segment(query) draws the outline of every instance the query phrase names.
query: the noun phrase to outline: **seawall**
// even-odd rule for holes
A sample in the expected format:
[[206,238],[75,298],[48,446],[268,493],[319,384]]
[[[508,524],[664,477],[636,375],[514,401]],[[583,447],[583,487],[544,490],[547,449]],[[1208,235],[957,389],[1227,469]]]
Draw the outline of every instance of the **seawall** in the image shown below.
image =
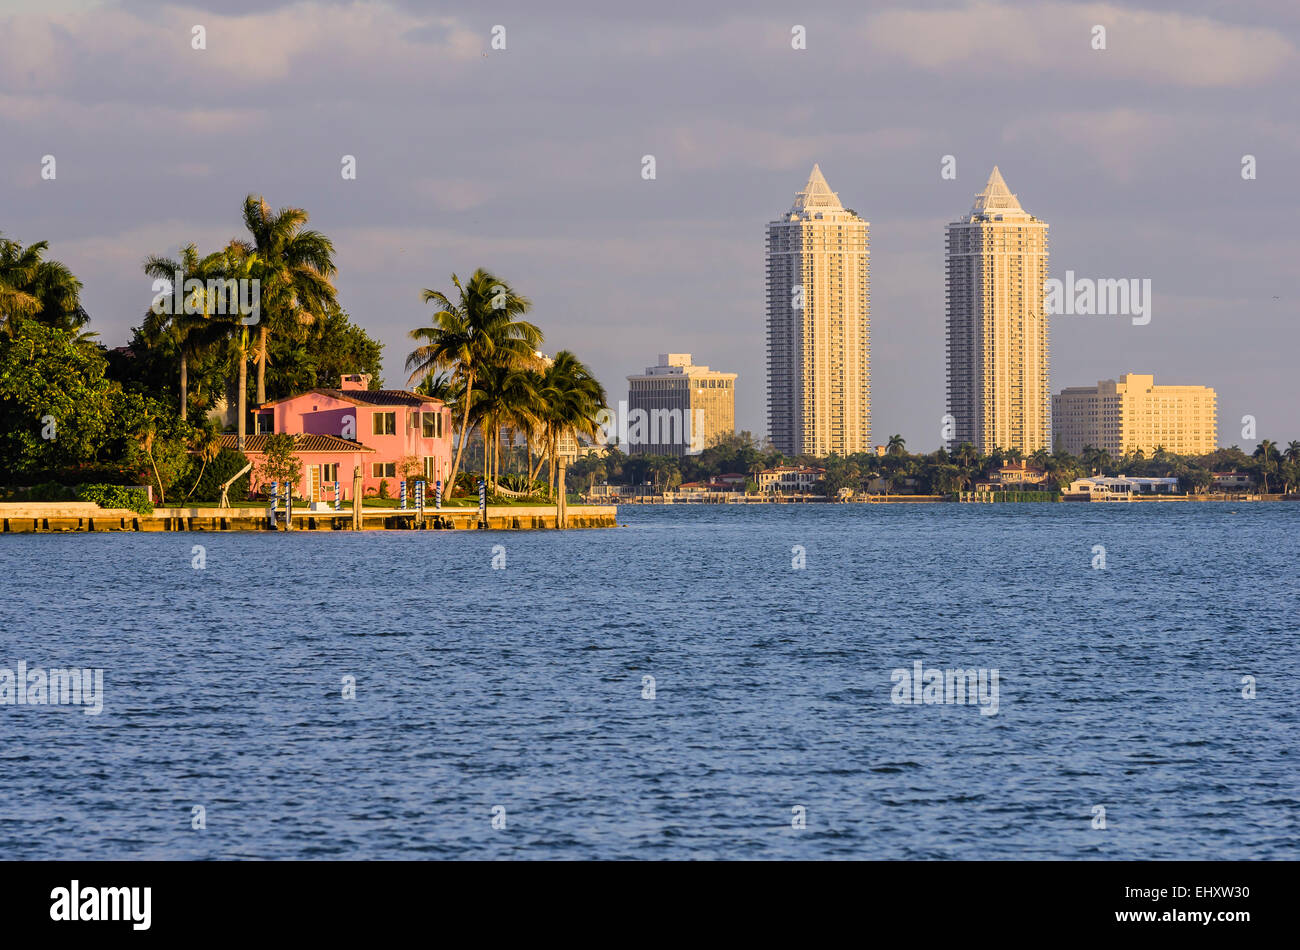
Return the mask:
[[[158,507],[151,516],[121,509],[105,509],[89,502],[54,502],[50,503],[0,503],[0,529],[5,533],[26,533],[110,531],[253,531],[284,530],[284,511],[280,510],[277,528],[272,528],[266,506],[216,507]],[[475,529],[479,521],[479,510],[470,508],[425,509],[422,524],[417,511],[379,508],[362,508],[363,530],[392,530],[435,529],[437,522],[458,530]],[[487,528],[494,530],[543,530],[556,528],[555,506],[487,506]],[[292,530],[353,530],[353,514],[351,509],[318,511],[294,508]],[[616,527],[617,506],[582,506],[568,507],[568,528]]]

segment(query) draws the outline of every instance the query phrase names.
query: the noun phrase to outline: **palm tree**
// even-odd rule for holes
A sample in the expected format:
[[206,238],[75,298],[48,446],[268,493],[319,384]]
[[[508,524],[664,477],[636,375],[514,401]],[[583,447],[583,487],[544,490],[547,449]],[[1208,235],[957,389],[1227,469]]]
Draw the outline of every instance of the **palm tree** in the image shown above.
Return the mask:
[[310,217],[304,209],[285,207],[273,213],[263,197],[249,194],[243,205],[243,222],[252,237],[252,242],[237,242],[245,253],[255,253],[261,262],[260,279],[261,307],[256,348],[257,374],[257,401],[259,405],[266,401],[265,381],[269,333],[297,333],[304,327],[323,319],[331,309],[337,307],[332,279],[338,271],[333,262],[334,245],[321,232],[304,229]]
[[165,505],[165,492],[153,454],[153,447],[157,434],[157,427],[156,420],[150,415],[146,414],[143,422],[134,434],[137,444],[150,462],[159,491],[159,505]]
[[471,428],[476,424],[483,436],[484,468],[489,490],[495,490],[500,470],[500,433],[503,426],[509,429],[508,450],[513,447],[515,432],[522,429],[526,434],[533,434],[539,421],[536,382],[540,375],[531,370],[508,365],[493,365],[485,366],[479,377],[471,411]]
[[450,370],[460,385],[462,414],[458,443],[449,485],[454,485],[470,430],[470,416],[476,379],[491,366],[527,367],[533,363],[543,335],[536,326],[519,318],[531,309],[531,301],[515,292],[502,280],[480,268],[463,285],[455,273],[450,276],[457,295],[455,302],[441,291],[425,288],[422,293],[423,301],[437,306],[430,325],[410,330],[410,337],[421,344],[407,356],[406,366],[411,384],[439,370]]
[[1260,441],[1252,457],[1259,459],[1259,466],[1263,481],[1264,494],[1268,494],[1268,472],[1276,469],[1276,460],[1277,455],[1276,444],[1266,439]]
[[[228,305],[222,308],[225,312],[227,332],[234,327],[234,357],[237,363],[237,449],[244,452],[246,441],[247,407],[247,368],[249,353],[249,331],[238,303],[233,307]],[[232,242],[220,255],[220,261],[214,261],[212,266],[228,280],[242,281],[261,280],[264,271],[260,257],[241,242]]]
[[180,279],[182,293],[188,280],[196,279],[204,285],[186,293],[180,313],[156,312],[152,307],[146,314],[141,333],[151,347],[165,343],[175,347],[179,359],[180,419],[188,420],[188,363],[227,337],[228,329],[222,322],[212,319],[214,312],[223,309],[218,300],[219,293],[209,293],[207,281],[218,277],[225,270],[226,258],[222,251],[200,259],[196,246],[191,243],[182,248],[180,261],[158,256],[149,256],[142,266],[147,276],[170,282]]
[[902,455],[906,451],[904,438],[899,434],[890,435],[887,446],[887,452],[892,455]]
[[80,304],[79,295],[82,285],[61,262],[42,260],[49,243],[42,241],[25,247],[13,240],[0,238],[0,320],[12,335],[12,323],[16,318],[31,317],[47,325],[70,331],[80,330],[90,319]]
[[554,475],[557,506],[557,527],[567,528],[567,498],[565,490],[565,463],[558,455],[558,442],[567,435],[576,439],[580,434],[593,438],[600,427],[596,416],[606,405],[606,392],[587,367],[570,351],[565,350],[558,353],[542,374],[542,386],[540,390],[540,413],[547,435],[546,443],[551,459],[551,470]]

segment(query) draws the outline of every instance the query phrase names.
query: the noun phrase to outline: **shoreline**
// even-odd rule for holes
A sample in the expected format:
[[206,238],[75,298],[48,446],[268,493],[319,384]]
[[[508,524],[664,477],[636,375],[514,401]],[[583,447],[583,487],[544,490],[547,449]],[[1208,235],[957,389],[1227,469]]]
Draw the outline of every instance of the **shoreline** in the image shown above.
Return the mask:
[[[0,503],[0,533],[12,534],[86,532],[195,532],[284,531],[283,510],[279,511],[280,523],[272,527],[267,506],[211,507],[157,507],[150,516],[123,509],[104,509],[91,502],[10,503]],[[438,519],[446,526],[442,530],[478,530],[479,510],[475,508],[424,509],[423,515],[414,509],[362,508],[360,530],[440,530],[435,526]],[[556,530],[557,511],[554,505],[546,506],[487,506],[487,530]],[[359,530],[353,526],[354,516],[351,509],[314,511],[295,507],[292,531],[334,531]],[[567,507],[567,529],[611,528],[617,526],[617,505],[580,505]]]

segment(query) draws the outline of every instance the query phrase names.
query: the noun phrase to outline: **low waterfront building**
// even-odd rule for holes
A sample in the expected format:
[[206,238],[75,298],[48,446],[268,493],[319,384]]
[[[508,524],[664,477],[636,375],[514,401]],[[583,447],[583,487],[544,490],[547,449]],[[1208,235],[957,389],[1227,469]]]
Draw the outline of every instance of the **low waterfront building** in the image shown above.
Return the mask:
[[1054,446],[1058,449],[1078,456],[1089,445],[1117,457],[1137,451],[1149,455],[1159,448],[1178,455],[1203,455],[1214,451],[1217,443],[1216,392],[1210,387],[1155,385],[1153,375],[1128,373],[1118,380],[1102,380],[1094,387],[1068,387],[1053,397]]
[[304,448],[302,494],[307,498],[313,476],[322,484],[340,481],[345,500],[352,497],[353,464],[361,465],[364,495],[377,494],[384,480],[395,497],[406,466],[417,464],[426,481],[446,480],[451,470],[453,424],[450,410],[440,400],[406,390],[370,390],[368,374],[343,375],[339,389],[318,388],[291,397],[270,401],[254,408],[255,433],[246,440],[246,454],[261,455],[252,442],[259,435],[286,433],[298,436],[329,437],[323,441],[296,441],[295,445],[327,446],[328,459]]
[[815,491],[817,486],[824,480],[825,469],[793,466],[778,466],[758,472],[757,483],[760,491],[767,492],[798,493],[807,493]]
[[[352,474],[355,466],[365,472],[371,459],[375,457],[375,450],[353,441],[332,435],[295,433],[293,454],[302,464],[302,475],[294,487],[294,496],[312,501],[333,502],[336,481],[343,499],[351,498],[352,490]],[[250,475],[250,493],[260,493],[264,488],[258,475],[265,460],[265,452],[271,433],[246,435],[243,453],[253,465],[253,471]],[[222,448],[237,449],[237,435],[227,433],[222,436]]]
[[1035,486],[1047,482],[1048,474],[1045,470],[1034,467],[1023,461],[1021,462],[1007,463],[990,469],[986,476],[987,481],[991,486],[1000,487],[1008,487]]
[[639,410],[646,415],[645,437],[632,438],[624,449],[629,455],[656,455],[683,457],[693,448],[696,452],[734,431],[736,374],[711,370],[708,366],[694,365],[690,354],[668,353],[659,355],[659,365],[647,367],[644,374],[628,376],[629,390],[627,409],[629,416]]
[[1212,487],[1219,492],[1240,492],[1252,490],[1254,483],[1251,475],[1235,472],[1214,473],[1212,479]]
[[1077,495],[1144,495],[1177,493],[1179,489],[1178,478],[1166,477],[1091,476],[1074,480],[1068,487],[1067,493]]

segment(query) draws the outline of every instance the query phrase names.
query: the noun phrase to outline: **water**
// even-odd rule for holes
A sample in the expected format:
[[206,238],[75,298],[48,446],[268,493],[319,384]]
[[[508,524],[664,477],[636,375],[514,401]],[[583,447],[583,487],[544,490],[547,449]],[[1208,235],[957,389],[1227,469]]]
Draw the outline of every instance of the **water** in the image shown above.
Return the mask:
[[[1300,772],[1297,768],[1297,550],[1300,504],[798,506],[622,508],[623,528],[600,531],[2,536],[0,548],[8,592],[0,606],[0,667],[103,666],[107,701],[99,717],[68,707],[0,706],[0,854],[10,858],[591,858],[1295,858],[1300,855]],[[998,669],[999,707],[893,704],[891,671],[925,666]],[[1242,698],[1242,676],[1257,676],[1257,698]],[[356,676],[356,699],[342,699],[342,677]],[[206,829],[191,829],[192,806],[205,807]],[[1094,545],[1104,545],[1107,570],[1093,570]],[[495,544],[505,545],[505,569],[491,569]],[[192,568],[194,544],[206,547],[206,568]],[[791,569],[795,545],[805,547],[806,569]],[[1106,830],[1093,829],[1094,805],[1105,806]],[[645,675],[655,677],[655,699],[642,699]],[[492,828],[493,807],[504,807],[506,828]],[[808,827],[790,827],[800,805]]]

